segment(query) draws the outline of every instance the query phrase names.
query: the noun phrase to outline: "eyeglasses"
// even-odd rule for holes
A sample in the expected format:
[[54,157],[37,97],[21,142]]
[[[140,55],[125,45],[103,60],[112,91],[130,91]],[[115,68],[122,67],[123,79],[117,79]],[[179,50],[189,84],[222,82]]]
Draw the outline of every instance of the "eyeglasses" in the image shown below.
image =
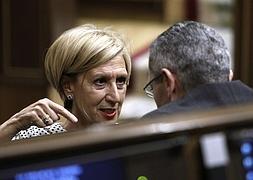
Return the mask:
[[154,97],[154,93],[152,83],[157,80],[163,75],[161,74],[155,77],[148,83],[146,85],[143,89],[147,96],[151,97],[152,99]]

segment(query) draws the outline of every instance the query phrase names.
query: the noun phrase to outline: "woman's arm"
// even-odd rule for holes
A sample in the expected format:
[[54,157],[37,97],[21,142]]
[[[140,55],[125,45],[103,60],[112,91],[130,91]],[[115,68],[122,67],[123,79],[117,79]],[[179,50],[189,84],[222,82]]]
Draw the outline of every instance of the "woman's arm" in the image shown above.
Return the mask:
[[35,125],[39,127],[44,127],[52,124],[60,119],[60,116],[62,116],[74,123],[78,121],[76,117],[62,106],[46,98],[44,98],[28,106],[19,112],[14,115],[9,119],[2,124],[0,126],[0,143],[4,142],[9,141],[21,130],[28,129],[31,125]]

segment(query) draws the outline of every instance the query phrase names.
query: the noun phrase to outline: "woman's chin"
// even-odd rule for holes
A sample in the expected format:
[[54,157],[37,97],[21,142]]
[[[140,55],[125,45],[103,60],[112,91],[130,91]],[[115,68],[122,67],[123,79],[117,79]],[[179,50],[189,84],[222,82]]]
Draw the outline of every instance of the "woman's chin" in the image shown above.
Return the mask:
[[116,118],[111,119],[103,118],[99,120],[100,123],[107,124],[115,124],[118,120],[118,118],[114,117]]

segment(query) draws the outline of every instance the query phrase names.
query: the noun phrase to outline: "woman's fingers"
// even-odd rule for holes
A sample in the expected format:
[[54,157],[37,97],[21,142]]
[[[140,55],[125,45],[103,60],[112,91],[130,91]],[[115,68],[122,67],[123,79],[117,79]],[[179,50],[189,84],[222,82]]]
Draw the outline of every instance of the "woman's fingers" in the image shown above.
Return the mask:
[[28,108],[30,109],[26,109],[26,111],[23,111],[16,114],[8,120],[10,124],[12,124],[14,125],[10,127],[15,127],[16,131],[17,131],[29,128],[32,125],[36,125],[40,127],[44,127],[46,126],[43,122],[41,118],[38,114],[38,111],[37,111],[32,108]]
[[[46,98],[40,100],[34,105],[37,106],[41,107],[46,114],[46,116],[44,113],[43,117],[45,118],[48,114],[49,116],[49,117],[52,121],[56,121],[60,119],[60,118],[57,113],[58,112],[56,112],[51,108],[50,107],[51,105],[49,104],[57,104],[52,101]],[[63,106],[62,108],[64,108]]]
[[19,130],[25,129],[32,125],[36,125],[39,127],[44,127],[52,124],[56,121],[60,119],[59,115],[63,116],[64,117],[68,120],[74,123],[78,121],[76,117],[62,106],[46,98],[44,98],[30,105],[19,112],[9,119],[11,122],[15,121],[14,126]]
[[[34,111],[33,110],[30,114],[30,116],[29,118],[31,119],[31,123],[34,125],[35,124],[39,127],[45,127],[46,125],[38,114],[38,112]],[[29,114],[27,115],[28,117],[29,115]]]
[[54,121],[56,121],[60,119],[59,115],[60,115],[73,122],[77,122],[78,120],[74,115],[62,106],[46,98],[39,100],[38,102],[33,104],[33,106],[38,106],[42,108],[45,113],[46,114],[43,114],[44,119],[47,115],[48,114],[50,119]]
[[42,118],[43,123],[46,125],[50,125],[54,123],[54,122],[50,117],[48,114],[46,116]]
[[69,120],[74,123],[78,122],[78,120],[75,116],[62,106],[56,103],[52,102],[49,104],[49,107],[54,110],[54,112],[55,112],[60,115],[64,117],[68,120]]
[[56,121],[60,119],[60,115],[64,117],[74,123],[78,121],[76,117],[62,106],[46,98],[44,98],[28,106],[20,111],[14,115],[0,126],[0,130],[2,126],[5,129],[1,131],[5,131],[7,135],[6,136],[11,137],[21,130],[28,129],[31,125],[35,125],[39,127],[44,127],[50,125]]

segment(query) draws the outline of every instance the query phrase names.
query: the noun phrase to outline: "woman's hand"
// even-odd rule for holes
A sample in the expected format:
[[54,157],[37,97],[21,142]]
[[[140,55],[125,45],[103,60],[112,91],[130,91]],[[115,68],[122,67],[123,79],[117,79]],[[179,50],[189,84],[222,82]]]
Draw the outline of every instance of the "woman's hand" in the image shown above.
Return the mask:
[[44,127],[51,124],[60,119],[60,115],[64,117],[68,120],[74,123],[78,121],[76,117],[62,106],[46,98],[44,98],[28,106],[19,112],[14,115],[0,126],[0,141],[5,140],[9,140],[17,133],[21,130],[29,128],[31,125],[35,125],[39,127]]

